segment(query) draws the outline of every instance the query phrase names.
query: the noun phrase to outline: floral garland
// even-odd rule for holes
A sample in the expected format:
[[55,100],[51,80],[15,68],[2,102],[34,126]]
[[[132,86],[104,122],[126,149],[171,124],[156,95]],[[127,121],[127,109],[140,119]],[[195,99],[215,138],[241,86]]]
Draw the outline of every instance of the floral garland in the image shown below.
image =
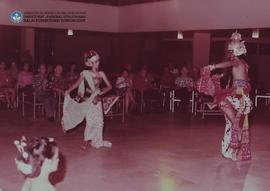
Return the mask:
[[[22,172],[23,174],[28,175],[32,173],[33,172],[33,168],[31,164],[27,164],[26,161],[29,161],[30,155],[25,149],[27,146],[27,140],[24,135],[21,139],[20,141],[16,140],[14,142],[15,145],[21,155],[23,159],[24,160],[19,160],[16,158],[14,159],[18,170]],[[55,141],[54,140],[53,138],[49,137],[48,136],[48,141],[51,142]]]

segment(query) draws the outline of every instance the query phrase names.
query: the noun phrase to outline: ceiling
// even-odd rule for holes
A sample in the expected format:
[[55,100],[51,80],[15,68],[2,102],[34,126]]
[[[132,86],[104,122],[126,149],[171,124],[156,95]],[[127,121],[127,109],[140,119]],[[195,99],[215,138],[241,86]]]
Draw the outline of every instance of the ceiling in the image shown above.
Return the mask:
[[169,1],[167,0],[67,0],[65,1],[80,2],[87,3],[100,4],[107,5],[120,6],[129,5],[145,3],[155,2],[162,1]]

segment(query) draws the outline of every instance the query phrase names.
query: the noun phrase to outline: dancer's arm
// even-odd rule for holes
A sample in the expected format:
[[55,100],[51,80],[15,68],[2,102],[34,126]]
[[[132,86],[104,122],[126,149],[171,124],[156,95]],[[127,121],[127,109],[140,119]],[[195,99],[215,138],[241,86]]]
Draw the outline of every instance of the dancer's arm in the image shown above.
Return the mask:
[[112,89],[112,86],[104,72],[101,71],[100,74],[105,83],[107,87],[103,89],[100,93],[100,95],[106,94],[108,92]]
[[68,89],[65,91],[65,95],[69,94],[69,93],[78,87],[84,78],[84,76],[82,75],[80,75],[79,79]]
[[226,62],[224,62],[213,65],[210,65],[210,70],[221,69],[222,68],[226,68],[234,65],[234,62],[228,61]]

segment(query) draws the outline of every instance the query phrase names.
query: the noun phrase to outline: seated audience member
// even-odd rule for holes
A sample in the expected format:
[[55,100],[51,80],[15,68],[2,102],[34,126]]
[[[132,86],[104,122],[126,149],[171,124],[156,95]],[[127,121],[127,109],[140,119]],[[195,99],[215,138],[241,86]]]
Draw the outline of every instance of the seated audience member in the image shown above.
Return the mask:
[[41,137],[43,138],[34,138],[30,140],[26,140],[24,136],[20,141],[16,140],[15,139],[14,143],[18,150],[18,153],[15,159],[15,161],[17,168],[25,177],[25,181],[22,187],[21,191],[56,191],[56,190],[49,180],[49,175],[53,172],[57,171],[58,167],[59,159],[59,151],[56,143],[53,138]]
[[31,92],[32,90],[32,82],[33,74],[30,70],[30,65],[28,63],[24,63],[23,66],[23,70],[19,72],[18,77],[17,85],[20,91],[27,92]]
[[169,61],[168,66],[170,73],[174,75],[174,76],[178,76],[179,75],[179,71],[177,67],[175,67],[174,63],[170,62]]
[[49,64],[45,67],[47,68],[46,71],[47,75],[49,76],[53,75],[54,67],[54,65],[53,64]]
[[1,61],[0,64],[0,88],[6,87],[6,86],[9,81],[9,77],[10,79],[9,73],[5,70],[6,64],[4,61]]
[[70,64],[68,72],[66,74],[66,80],[68,84],[69,87],[75,83],[79,77],[79,73],[77,71],[77,67],[75,63],[71,63],[73,64]]
[[6,66],[6,63],[3,61],[1,61],[0,64],[0,93],[1,91],[5,95],[8,106],[8,108],[15,109],[16,107],[16,100],[15,98],[16,94],[16,90],[15,85],[14,85],[9,71],[5,70]]
[[174,84],[175,77],[174,76],[170,71],[168,67],[166,65],[163,69],[163,70],[160,80],[160,84],[162,88],[166,88],[170,89],[173,88]]
[[189,72],[186,66],[183,66],[180,72],[180,76],[176,78],[175,83],[175,97],[180,98],[182,103],[183,109],[186,110],[188,106],[189,102],[190,98],[191,100],[192,91],[194,87],[194,83],[193,79],[189,76]]
[[19,70],[18,72],[17,64],[13,61],[12,60],[10,67],[9,66],[9,71],[11,82],[14,86],[17,84],[18,76]]
[[49,121],[54,121],[54,116],[56,104],[56,99],[54,96],[52,88],[50,83],[49,82],[48,77],[46,71],[46,66],[43,64],[39,65],[38,74],[34,75],[32,85],[33,83],[34,92],[38,101],[43,102],[46,114],[46,115]]
[[198,67],[194,66],[192,66],[191,69],[191,75],[190,76],[193,80],[195,83],[200,77],[200,69]]
[[166,103],[168,103],[170,98],[170,92],[173,88],[174,87],[175,75],[171,73],[168,66],[164,66],[163,69],[160,79],[160,89],[162,93],[163,93],[165,97]]
[[161,109],[161,105],[163,97],[164,96],[160,93],[158,88],[153,85],[151,79],[149,79],[148,73],[146,69],[143,68],[138,74],[134,76],[134,87],[143,97],[143,101],[146,103],[147,109],[151,109],[149,107],[150,105],[152,100],[158,101],[159,104],[155,104],[156,108],[155,109],[160,111]]
[[52,90],[58,93],[64,93],[64,92],[68,87],[67,82],[66,84],[66,80],[63,76],[63,66],[59,64],[54,68],[54,70],[53,75],[49,77],[49,80],[50,88],[52,88]]
[[127,69],[124,69],[121,76],[118,77],[116,81],[116,87],[117,91],[120,96],[124,96],[125,100],[125,113],[127,114],[129,111],[130,103],[131,105],[132,103],[131,108],[135,107],[136,103],[136,102],[133,95],[132,88],[132,80],[129,75],[129,73]]

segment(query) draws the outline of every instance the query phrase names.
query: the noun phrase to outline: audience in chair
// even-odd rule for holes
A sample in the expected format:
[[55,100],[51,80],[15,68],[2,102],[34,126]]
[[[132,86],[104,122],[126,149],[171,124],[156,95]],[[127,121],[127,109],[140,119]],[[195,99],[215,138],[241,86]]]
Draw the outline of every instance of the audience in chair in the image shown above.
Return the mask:
[[155,110],[160,111],[161,111],[162,103],[163,99],[163,95],[160,93],[159,88],[154,85],[154,81],[149,76],[147,69],[145,67],[143,68],[142,68],[138,74],[134,76],[134,88],[139,92],[143,99],[141,101],[145,102],[141,104],[143,104],[145,103],[147,111],[148,110],[151,109],[151,102],[155,101],[156,103],[155,105],[154,103],[155,109]]
[[77,65],[75,63],[71,63],[69,66],[69,68],[68,73],[67,71],[65,78],[66,76],[66,80],[67,82],[69,87],[76,82],[79,77],[79,74],[77,70]]
[[19,92],[26,92],[28,93],[32,92],[32,84],[33,74],[30,70],[30,66],[28,62],[27,64],[26,61],[23,65],[23,70],[19,72],[18,77],[17,85]]
[[54,96],[51,84],[49,83],[48,76],[46,72],[46,66],[43,64],[42,63],[39,67],[38,72],[33,78],[33,84],[34,92],[38,101],[43,103],[44,105],[46,116],[47,117],[49,121],[54,121],[54,116],[56,109],[56,99]]
[[16,98],[16,92],[15,83],[12,77],[10,72],[7,70],[6,69],[6,63],[3,61],[1,61],[0,64],[0,91],[6,96],[6,100],[8,105],[8,108],[13,109],[17,108],[16,107],[16,101],[15,96]]
[[130,105],[132,109],[133,108],[136,106],[136,102],[132,92],[133,88],[133,83],[131,78],[127,69],[125,69],[122,71],[122,75],[117,78],[116,83],[116,88],[118,95],[123,96],[125,99],[125,112],[126,114],[129,113]]
[[180,71],[180,76],[177,77],[175,81],[175,97],[179,98],[181,99],[182,107],[183,111],[187,111],[188,110],[189,102],[190,98],[191,100],[192,93],[194,86],[194,82],[192,78],[190,77],[188,68],[185,66],[183,66]]
[[49,77],[49,79],[50,89],[51,87],[53,91],[59,94],[63,94],[66,89],[68,88],[68,83],[67,85],[66,80],[63,75],[63,66],[59,64],[57,64],[54,69],[54,71],[53,75]]

